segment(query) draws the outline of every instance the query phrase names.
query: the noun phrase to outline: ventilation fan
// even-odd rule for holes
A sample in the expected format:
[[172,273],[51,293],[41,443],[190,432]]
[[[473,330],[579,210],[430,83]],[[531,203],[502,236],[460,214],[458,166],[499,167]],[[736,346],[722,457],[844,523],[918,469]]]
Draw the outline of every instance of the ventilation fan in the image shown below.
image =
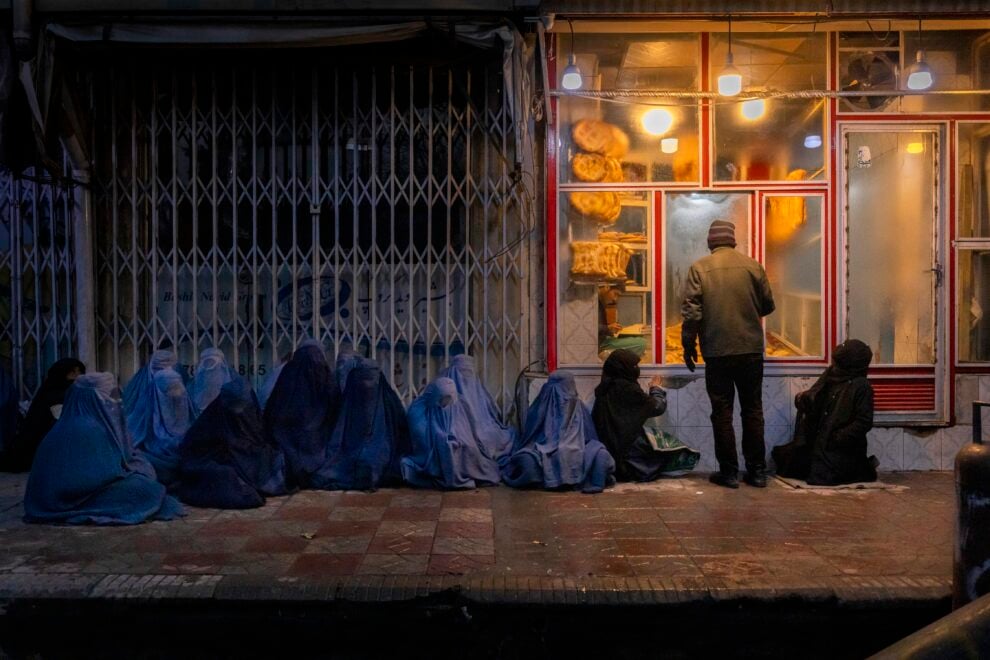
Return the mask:
[[[848,59],[841,81],[841,89],[845,92],[892,90],[896,89],[896,64],[890,58],[889,54],[884,52],[861,52],[852,54]],[[883,108],[893,100],[894,96],[849,96],[844,99],[855,108],[865,110],[875,110]]]

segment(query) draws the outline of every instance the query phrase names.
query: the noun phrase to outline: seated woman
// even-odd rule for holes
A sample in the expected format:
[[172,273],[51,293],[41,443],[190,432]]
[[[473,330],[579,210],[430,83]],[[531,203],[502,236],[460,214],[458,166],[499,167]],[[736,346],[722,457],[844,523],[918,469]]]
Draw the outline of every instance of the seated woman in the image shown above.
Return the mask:
[[153,389],[154,402],[150,422],[145,428],[134,431],[134,444],[154,466],[159,481],[167,485],[174,481],[179,460],[178,447],[196,417],[195,410],[181,377],[174,369],[163,369],[154,374]]
[[290,353],[283,356],[278,365],[275,366],[261,384],[257,391],[257,395],[260,407],[264,410],[281,373],[285,365],[291,360],[292,354]]
[[168,350],[156,350],[152,354],[148,362],[137,371],[123,390],[123,408],[125,412],[128,430],[134,438],[143,437],[152,420],[155,398],[154,375],[159,371],[168,369],[174,371],[177,361],[175,354]]
[[592,416],[598,436],[615,460],[617,478],[621,481],[651,481],[667,474],[682,474],[686,465],[692,466],[697,462],[698,452],[676,441],[676,446],[656,446],[648,439],[644,424],[651,418],[661,415],[667,409],[666,393],[661,386],[662,382],[658,376],[651,379],[649,395],[637,384],[640,373],[638,356],[623,348],[611,353],[603,365],[602,378],[596,389]]
[[412,445],[412,454],[402,458],[401,469],[404,480],[411,485],[426,488],[461,489],[498,484],[500,479],[497,464],[476,441],[464,409],[455,404],[458,398],[456,384],[449,378],[439,377],[427,386],[421,395],[410,405],[407,415]]
[[78,377],[86,372],[85,365],[77,359],[66,358],[57,361],[49,369],[45,379],[32,401],[24,420],[13,441],[5,448],[4,469],[11,472],[23,472],[31,469],[34,456],[41,442],[57,421],[68,389]]
[[192,382],[188,388],[189,395],[197,411],[203,411],[219,394],[222,387],[237,375],[229,367],[222,351],[215,348],[208,348],[201,354]]
[[25,521],[31,523],[105,524],[135,524],[151,519],[168,520],[183,515],[181,504],[166,494],[166,488],[156,481],[152,467],[133,449],[125,429],[120,405],[110,397],[117,383],[111,374],[96,373],[80,376],[68,392],[60,418],[39,448],[24,496]]
[[409,453],[409,435],[404,408],[398,396],[388,383],[378,364],[371,359],[363,359],[348,372],[339,410],[335,420],[326,453],[327,460],[312,477],[312,487],[330,490],[372,490],[390,483],[398,482],[401,477],[400,458]]
[[511,452],[517,433],[516,429],[502,422],[500,413],[492,397],[476,374],[474,360],[470,355],[462,354],[452,358],[448,367],[440,371],[438,376],[450,378],[457,386],[458,400],[455,404],[464,408],[475,439],[489,456],[497,461],[504,455]]
[[222,387],[219,394],[197,419],[179,445],[178,481],[173,490],[182,501],[193,506],[232,509],[241,509],[263,506],[266,497],[285,494],[284,455],[279,447],[265,435],[260,410],[255,396],[244,377],[237,376]]
[[773,449],[772,454],[777,466],[777,473],[785,477],[802,479],[813,485],[836,485],[877,480],[875,456],[867,456],[867,433],[873,427],[874,395],[866,376],[872,357],[872,350],[862,341],[850,339],[835,347],[831,364],[813,386],[795,397],[797,412],[794,442]]
[[328,363],[322,346],[314,340],[306,340],[294,353],[290,361],[284,366],[265,408],[263,417],[266,434],[275,441],[285,455],[286,467],[286,483],[289,488],[311,488],[314,474],[326,462],[328,445],[340,398],[333,372]]
[[20,418],[18,393],[16,384],[10,372],[4,367],[0,365],[0,463],[5,458],[10,449],[14,447],[15,436]]
[[578,395],[574,377],[571,373],[559,370],[552,373],[527,413],[525,430],[510,455],[502,463],[502,477],[507,484],[514,487],[541,486],[548,489],[579,487],[586,493],[597,493],[614,482],[615,462],[598,438],[590,413]]

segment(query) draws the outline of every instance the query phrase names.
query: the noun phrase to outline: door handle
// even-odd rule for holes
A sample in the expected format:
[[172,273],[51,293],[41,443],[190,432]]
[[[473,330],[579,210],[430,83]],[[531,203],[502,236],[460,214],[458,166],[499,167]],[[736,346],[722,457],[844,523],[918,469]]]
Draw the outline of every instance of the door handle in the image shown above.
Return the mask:
[[935,273],[935,287],[941,287],[943,282],[943,269],[941,264],[937,264],[932,268],[928,271]]

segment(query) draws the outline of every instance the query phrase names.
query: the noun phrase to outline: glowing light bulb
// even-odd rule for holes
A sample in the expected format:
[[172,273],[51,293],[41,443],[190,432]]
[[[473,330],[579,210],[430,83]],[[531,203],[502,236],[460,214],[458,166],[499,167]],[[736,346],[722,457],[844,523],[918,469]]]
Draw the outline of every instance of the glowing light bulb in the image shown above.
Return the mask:
[[672,126],[674,118],[671,112],[664,108],[656,108],[648,111],[642,116],[642,125],[647,132],[652,135],[661,135],[667,132]]
[[804,145],[806,148],[813,149],[821,147],[822,143],[822,137],[816,134],[812,134],[806,136],[804,140]]
[[741,112],[744,118],[752,121],[760,118],[765,114],[766,106],[764,99],[751,99],[742,103],[741,108]]
[[908,89],[913,90],[924,90],[930,88],[933,83],[933,76],[930,67],[924,60],[924,51],[919,49],[916,54],[916,62],[910,67],[907,82]]
[[907,144],[906,150],[908,154],[919,154],[924,152],[924,144],[921,142],[913,142]]
[[561,81],[561,85],[564,89],[572,91],[580,89],[582,85],[582,76],[580,70],[577,65],[573,53],[569,59],[569,63],[564,69]]
[[676,153],[678,149],[679,143],[677,138],[665,138],[661,140],[661,152],[668,154]]
[[731,48],[726,58],[726,64],[718,78],[718,93],[723,96],[734,96],[739,94],[742,89],[742,77],[739,71],[733,64],[733,58]]

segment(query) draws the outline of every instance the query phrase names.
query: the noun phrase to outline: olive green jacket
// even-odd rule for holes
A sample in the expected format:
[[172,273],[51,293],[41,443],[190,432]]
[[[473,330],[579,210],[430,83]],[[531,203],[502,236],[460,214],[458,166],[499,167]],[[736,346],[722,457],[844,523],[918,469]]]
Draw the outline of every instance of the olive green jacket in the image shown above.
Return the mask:
[[761,318],[773,312],[775,306],[765,270],[759,263],[729,247],[718,247],[711,254],[696,261],[689,270],[685,285],[682,313],[684,320],[682,339],[685,347],[694,346],[695,338],[700,336],[701,354],[706,359],[724,356],[764,352],[764,334]]

